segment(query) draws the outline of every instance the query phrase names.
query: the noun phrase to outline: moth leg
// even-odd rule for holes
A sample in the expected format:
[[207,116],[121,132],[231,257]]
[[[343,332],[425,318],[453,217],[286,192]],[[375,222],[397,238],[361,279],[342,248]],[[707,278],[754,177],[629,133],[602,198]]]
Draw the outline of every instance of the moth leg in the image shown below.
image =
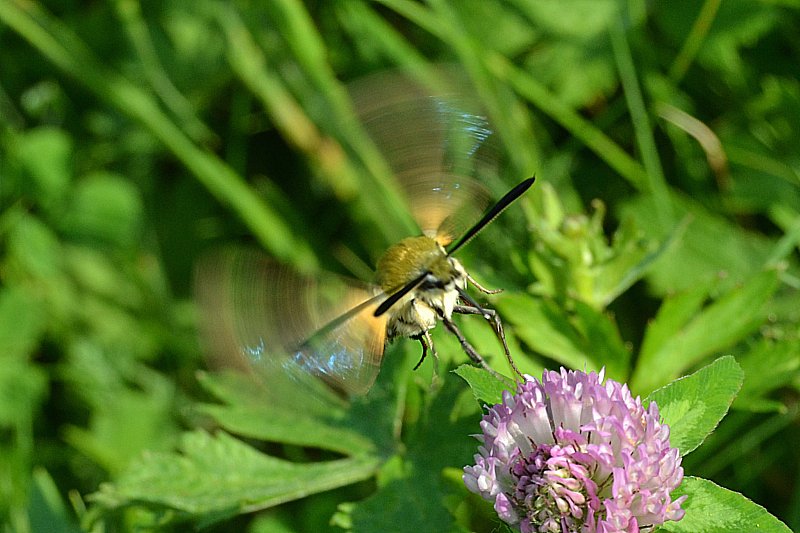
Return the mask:
[[451,319],[444,316],[441,316],[442,321],[447,329],[456,336],[465,352],[473,362],[479,365],[496,378],[502,381],[506,381],[508,379],[498,373],[488,365],[484,359],[466,339],[460,330]]
[[496,335],[501,342],[503,346],[507,361],[515,373],[521,377],[524,376],[516,365],[510,353],[507,343],[503,326],[499,315],[494,309],[473,307],[473,306],[456,305],[453,309],[453,312],[461,314],[481,315],[486,318],[492,327]]
[[430,390],[432,393],[439,389],[441,385],[439,381],[439,364],[438,354],[429,331],[426,331],[414,337],[415,339],[419,340],[422,347],[422,355],[420,359],[413,369],[413,370],[417,370],[425,359],[429,348],[432,353],[434,368],[430,386]]
[[422,335],[419,335],[414,338],[420,342],[422,349],[422,353],[420,358],[417,364],[413,368],[414,371],[418,369],[427,356],[428,347],[427,343]]
[[480,284],[473,278],[467,272],[466,277],[469,282],[480,291],[486,294],[495,294],[499,293],[503,291],[503,289],[488,289],[484,287]]
[[427,355],[429,348],[434,356],[434,359],[438,361],[438,353],[437,353],[431,336],[429,331],[425,331],[425,332],[415,337],[420,343],[422,347],[422,354],[420,359],[417,364],[413,368],[413,370],[417,370],[425,359]]

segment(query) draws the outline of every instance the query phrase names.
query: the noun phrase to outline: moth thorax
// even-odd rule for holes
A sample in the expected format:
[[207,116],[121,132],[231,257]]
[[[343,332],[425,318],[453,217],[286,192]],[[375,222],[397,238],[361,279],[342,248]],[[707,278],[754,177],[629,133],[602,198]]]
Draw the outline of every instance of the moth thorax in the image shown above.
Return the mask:
[[442,315],[450,318],[459,297],[457,288],[465,288],[467,279],[465,270],[458,260],[447,255],[443,247],[432,238],[423,236],[404,239],[392,247],[378,260],[377,279],[383,290],[390,294],[427,271],[428,274],[419,285],[388,310],[387,330],[389,338],[397,336],[416,336],[434,327],[437,321]]
[[376,281],[386,293],[391,293],[401,288],[424,272],[429,271],[436,276],[445,275],[450,268],[448,258],[444,249],[432,238],[424,236],[406,238],[389,248],[377,262]]

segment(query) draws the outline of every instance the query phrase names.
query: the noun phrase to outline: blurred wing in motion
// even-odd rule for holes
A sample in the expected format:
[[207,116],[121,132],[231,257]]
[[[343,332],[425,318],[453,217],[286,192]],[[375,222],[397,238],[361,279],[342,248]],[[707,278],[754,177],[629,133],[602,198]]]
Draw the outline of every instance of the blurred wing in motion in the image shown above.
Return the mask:
[[198,266],[196,278],[196,292],[202,314],[204,337],[215,362],[228,367],[232,366],[266,375],[266,379],[281,379],[286,375],[298,380],[308,382],[308,376],[316,376],[338,391],[351,395],[367,393],[377,376],[384,350],[386,330],[385,318],[373,317],[374,310],[385,297],[377,288],[360,285],[329,273],[315,278],[303,276],[255,251],[245,250],[229,250],[206,257]]
[[485,185],[499,173],[499,153],[490,124],[474,100],[465,97],[462,88],[467,82],[455,84],[459,80],[447,75],[435,90],[398,73],[372,75],[350,85],[352,100],[365,129],[385,159],[406,196],[413,215],[423,233],[446,245],[458,237],[478,219],[488,204],[490,196]]

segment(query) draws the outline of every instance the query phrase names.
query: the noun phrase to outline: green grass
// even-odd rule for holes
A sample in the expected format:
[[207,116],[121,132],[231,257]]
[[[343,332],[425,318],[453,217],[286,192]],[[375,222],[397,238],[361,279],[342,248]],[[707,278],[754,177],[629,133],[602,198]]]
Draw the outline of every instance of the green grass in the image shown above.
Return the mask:
[[[443,63],[463,74],[464,90],[477,95],[496,131],[503,170],[487,185],[494,197],[535,173],[536,186],[458,255],[480,282],[507,290],[490,301],[503,317],[516,362],[534,376],[544,368],[605,369],[641,397],[730,353],[744,370],[744,383],[730,413],[698,449],[684,459],[686,472],[743,494],[800,531],[800,460],[796,452],[800,366],[800,127],[800,83],[797,76],[800,5],[792,1],[585,1],[471,0],[222,3],[211,0],[159,3],[127,0],[93,3],[0,1],[0,519],[5,531],[100,531],[183,530],[190,524],[225,531],[377,530],[404,516],[415,530],[492,530],[491,512],[468,496],[457,475],[475,451],[479,409],[462,381],[444,371],[466,361],[457,344],[437,327],[442,389],[430,395],[431,362],[412,374],[418,346],[403,341],[390,347],[375,390],[352,406],[322,407],[292,391],[271,395],[220,376],[206,375],[191,288],[194,265],[204,251],[230,242],[248,243],[300,271],[362,272],[387,245],[415,231],[403,198],[376,146],[357,122],[346,84],[366,74],[396,68],[430,84]],[[482,354],[498,352],[493,332],[468,317],[458,322]],[[505,373],[502,357],[491,363]]]

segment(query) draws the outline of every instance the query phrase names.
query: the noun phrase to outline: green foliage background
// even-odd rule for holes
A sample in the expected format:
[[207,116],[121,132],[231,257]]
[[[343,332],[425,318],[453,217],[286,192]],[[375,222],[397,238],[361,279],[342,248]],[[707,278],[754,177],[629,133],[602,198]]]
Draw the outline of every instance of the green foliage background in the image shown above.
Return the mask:
[[[535,172],[536,188],[463,251],[462,259],[478,279],[507,292],[491,300],[504,318],[517,365],[535,376],[545,367],[601,368],[643,396],[722,354],[734,354],[746,375],[732,412],[702,446],[684,460],[686,471],[748,496],[800,531],[798,396],[800,364],[800,79],[800,4],[797,0],[705,1],[530,0],[275,2],[176,1],[47,2],[0,0],[0,520],[6,531],[110,531],[184,529],[188,523],[221,531],[389,530],[400,521],[416,532],[494,528],[490,513],[462,488],[458,471],[474,454],[479,408],[462,382],[448,375],[439,394],[429,396],[430,368],[410,374],[417,347],[404,342],[392,347],[374,392],[353,405],[319,410],[310,399],[264,397],[234,381],[204,374],[190,289],[193,262],[201,251],[220,242],[251,241],[299,269],[347,270],[352,254],[367,262],[403,232],[404,212],[390,200],[391,182],[374,170],[349,122],[353,113],[343,85],[365,73],[398,67],[425,78],[430,63],[455,64],[467,74],[496,125],[506,160],[503,182],[488,184],[496,196]],[[496,341],[484,325],[463,319],[464,331],[481,351],[497,352]],[[464,362],[456,344],[437,331],[444,365]]]

